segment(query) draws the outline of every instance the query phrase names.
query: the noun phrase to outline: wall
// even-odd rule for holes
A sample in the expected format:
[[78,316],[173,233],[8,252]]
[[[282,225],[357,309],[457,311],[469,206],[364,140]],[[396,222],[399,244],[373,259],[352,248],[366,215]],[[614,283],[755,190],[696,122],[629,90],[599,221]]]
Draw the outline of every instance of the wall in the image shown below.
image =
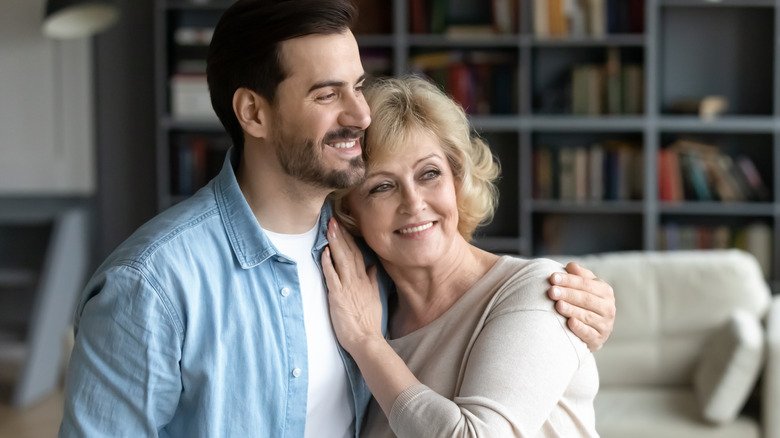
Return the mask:
[[122,13],[117,25],[94,39],[95,59],[98,182],[97,200],[98,228],[96,259],[101,261],[137,228],[156,213],[155,155],[154,58],[153,0],[116,0]]
[[50,195],[91,196],[96,188],[92,90],[91,51],[87,40],[61,42],[48,39],[41,34],[40,28],[44,5],[44,0],[1,0],[0,5],[0,111],[0,196],[46,196]]

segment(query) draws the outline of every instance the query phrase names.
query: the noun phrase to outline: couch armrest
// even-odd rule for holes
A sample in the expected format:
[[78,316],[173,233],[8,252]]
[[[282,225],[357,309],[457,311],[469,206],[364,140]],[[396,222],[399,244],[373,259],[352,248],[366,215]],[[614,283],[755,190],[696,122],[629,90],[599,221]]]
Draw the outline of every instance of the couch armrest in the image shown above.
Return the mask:
[[762,392],[762,420],[765,438],[780,438],[780,405],[780,295],[776,295],[773,299],[766,320],[766,330],[767,353]]

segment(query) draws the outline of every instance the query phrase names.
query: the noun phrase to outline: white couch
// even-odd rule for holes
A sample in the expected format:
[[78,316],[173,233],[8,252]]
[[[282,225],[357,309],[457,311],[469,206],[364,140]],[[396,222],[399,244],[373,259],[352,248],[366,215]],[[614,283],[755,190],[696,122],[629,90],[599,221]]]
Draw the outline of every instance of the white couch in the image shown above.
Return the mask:
[[[747,253],[737,250],[649,252],[628,252],[586,256],[574,258],[614,287],[617,311],[613,334],[605,346],[595,354],[600,374],[600,390],[595,403],[597,428],[603,438],[696,437],[780,438],[780,296],[772,296],[755,259]],[[750,396],[759,400],[760,412],[754,415],[744,412],[745,401]],[[561,261],[573,259],[554,257]]]

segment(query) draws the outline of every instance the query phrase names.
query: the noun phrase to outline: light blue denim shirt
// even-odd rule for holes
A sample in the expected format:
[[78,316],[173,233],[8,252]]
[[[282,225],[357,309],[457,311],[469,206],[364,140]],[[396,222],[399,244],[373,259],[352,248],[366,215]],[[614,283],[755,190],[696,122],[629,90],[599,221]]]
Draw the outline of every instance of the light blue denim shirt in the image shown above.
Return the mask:
[[[317,358],[308,358],[302,303],[296,264],[279,254],[260,227],[241,192],[234,173],[231,150],[219,175],[191,198],[172,207],[141,227],[100,266],[79,298],[75,319],[76,339],[67,377],[64,415],[59,437],[304,437],[308,368],[317,366]],[[356,437],[371,394],[352,359],[342,348],[341,353],[350,380],[356,420],[353,424]],[[325,235],[331,212],[325,204],[320,219],[320,232],[311,254],[318,263],[327,241]],[[387,287],[386,276],[382,280],[383,298]]]

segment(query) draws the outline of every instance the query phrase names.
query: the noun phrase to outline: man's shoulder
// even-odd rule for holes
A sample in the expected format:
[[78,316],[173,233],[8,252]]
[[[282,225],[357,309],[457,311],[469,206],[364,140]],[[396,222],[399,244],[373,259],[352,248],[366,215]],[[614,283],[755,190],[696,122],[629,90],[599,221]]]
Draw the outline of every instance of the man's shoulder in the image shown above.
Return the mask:
[[213,231],[205,233],[196,231],[212,228],[222,229],[222,222],[219,218],[220,213],[216,203],[208,198],[208,192],[202,191],[195,195],[175,205],[160,213],[142,225],[122,243],[117,248],[107,259],[102,267],[106,268],[114,265],[142,265],[148,263],[150,259],[162,251],[171,250],[172,242],[190,239],[199,240],[208,235],[213,235]]

